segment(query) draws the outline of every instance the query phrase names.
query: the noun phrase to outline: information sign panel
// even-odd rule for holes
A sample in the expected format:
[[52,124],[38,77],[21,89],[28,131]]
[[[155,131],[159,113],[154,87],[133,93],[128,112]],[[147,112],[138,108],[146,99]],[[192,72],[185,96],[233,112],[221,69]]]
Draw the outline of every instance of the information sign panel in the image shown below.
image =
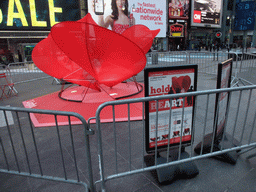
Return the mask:
[[[184,99],[180,98],[176,98],[171,100],[168,99],[164,100],[146,102],[145,114],[146,124],[146,151],[149,153],[154,152],[156,143],[158,149],[165,149],[168,145],[168,139],[170,146],[179,145],[182,138],[182,144],[190,144],[191,140],[193,125],[194,99],[192,96]],[[180,66],[161,68],[147,68],[144,70],[145,74],[145,97],[162,95],[182,93],[196,91],[197,83],[197,65],[189,65],[187,66]]]

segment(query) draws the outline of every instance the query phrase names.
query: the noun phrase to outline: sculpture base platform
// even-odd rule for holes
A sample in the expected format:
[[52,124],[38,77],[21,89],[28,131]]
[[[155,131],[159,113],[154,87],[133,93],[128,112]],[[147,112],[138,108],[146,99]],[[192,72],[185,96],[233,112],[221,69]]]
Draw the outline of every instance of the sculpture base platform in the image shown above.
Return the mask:
[[[136,93],[137,87],[132,81],[127,83],[121,83],[117,85],[112,88],[108,88],[103,87],[103,91],[99,92],[90,89],[88,90],[84,87],[80,86],[75,86],[65,90],[62,94],[62,97],[68,100],[63,100],[58,96],[59,92],[57,92],[22,102],[25,108],[45,109],[49,110],[66,111],[76,112],[81,115],[87,120],[92,117],[95,117],[96,111],[99,106],[103,103],[109,101],[114,101],[116,97],[121,97],[126,95]],[[55,126],[55,120],[53,116],[38,114],[31,114],[31,119],[35,127],[40,127]],[[115,122],[128,121],[128,112],[127,105],[119,105],[115,107]],[[142,120],[142,103],[135,103],[130,105],[130,120]],[[113,118],[112,107],[108,106],[103,109],[101,113],[101,122],[113,122]],[[68,118],[59,116],[58,121],[59,125],[68,125]],[[143,91],[138,94],[125,98],[130,99],[144,97],[144,91]],[[71,118],[71,124],[81,124],[81,122],[76,118]],[[80,102],[68,101],[69,100],[81,100]],[[138,84],[144,89],[144,84]],[[95,121],[91,121],[90,123],[95,123]],[[88,91],[86,95],[84,91]]]

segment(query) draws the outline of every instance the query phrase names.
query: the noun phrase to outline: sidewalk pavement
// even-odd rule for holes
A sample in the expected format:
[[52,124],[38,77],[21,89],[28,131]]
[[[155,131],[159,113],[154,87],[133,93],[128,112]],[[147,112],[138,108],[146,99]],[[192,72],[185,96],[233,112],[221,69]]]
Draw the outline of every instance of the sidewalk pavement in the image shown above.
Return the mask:
[[[256,192],[256,158],[246,159],[247,156],[255,153],[255,149],[250,152],[242,155],[238,159],[236,165],[232,165],[213,158],[208,158],[195,161],[200,173],[196,177],[189,179],[180,179],[166,185],[162,185],[157,182],[150,172],[143,173],[112,180],[107,182],[107,190],[113,192],[126,192],[131,191],[136,192],[151,191],[168,192],[166,191],[185,192],[242,192],[240,191]],[[0,173],[0,191],[17,192],[25,191],[32,192],[36,191],[43,192],[58,192],[83,191],[83,189],[79,186],[57,182],[48,181],[26,177],[16,176],[9,174]],[[54,92],[59,91],[61,86],[56,84],[52,84],[53,78],[20,84],[15,86],[19,93],[17,97],[16,96],[0,101],[1,106],[23,107],[22,102],[23,101],[39,97]],[[216,77],[212,75],[202,74],[198,74],[198,86],[197,90],[202,90],[215,89],[216,85]],[[98,180],[98,170],[99,172],[97,158],[93,162],[93,170]],[[91,144],[94,149],[97,149],[97,145],[95,136],[92,136]],[[143,71],[137,75],[137,79],[140,83],[144,81]],[[46,156],[54,153],[54,148],[50,148],[45,153]],[[51,137],[49,134],[48,142],[51,142]],[[91,156],[97,157],[97,153]],[[91,150],[95,153],[96,153],[96,150]],[[91,128],[95,129],[95,125]],[[119,126],[123,125],[121,122]],[[96,114],[92,114],[93,117]],[[203,116],[205,114],[199,114]]]

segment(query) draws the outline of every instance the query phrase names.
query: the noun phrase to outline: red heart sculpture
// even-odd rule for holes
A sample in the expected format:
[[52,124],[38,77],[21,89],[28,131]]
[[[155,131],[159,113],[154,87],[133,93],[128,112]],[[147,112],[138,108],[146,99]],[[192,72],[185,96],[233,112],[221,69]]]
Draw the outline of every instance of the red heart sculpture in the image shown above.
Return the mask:
[[146,63],[146,59],[145,55],[151,46],[154,38],[159,32],[160,30],[151,31],[146,27],[142,25],[136,25],[128,29],[121,35],[102,27],[101,27],[94,22],[89,13],[82,19],[75,22],[62,22],[57,24],[52,27],[50,35],[44,40],[38,43],[34,49],[32,54],[32,58],[35,64],[43,71],[51,76],[81,85],[89,87],[100,91],[98,84],[102,84],[111,87],[135,75],[145,68]]
[[104,84],[111,87],[137,74],[145,67],[146,61],[145,55],[151,46],[154,38],[159,32],[160,30],[151,31],[146,27],[142,25],[136,25],[128,29],[121,35],[97,25],[92,19],[90,14],[87,14],[84,18],[76,22],[62,22],[53,26],[51,32],[47,38],[37,44],[32,53],[32,58],[37,67],[46,73],[54,77],[91,88],[100,91],[98,84]]

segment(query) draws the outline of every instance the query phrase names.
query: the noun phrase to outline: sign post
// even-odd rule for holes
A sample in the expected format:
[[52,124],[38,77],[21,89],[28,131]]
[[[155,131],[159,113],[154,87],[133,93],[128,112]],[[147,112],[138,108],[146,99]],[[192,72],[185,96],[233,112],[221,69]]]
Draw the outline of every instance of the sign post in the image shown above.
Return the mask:
[[[203,153],[209,153],[211,150],[212,143],[214,145],[213,147],[213,151],[218,151],[225,148],[231,145],[233,146],[237,146],[239,145],[238,141],[237,141],[228,134],[225,131],[227,116],[229,106],[230,94],[227,92],[223,92],[225,93],[220,93],[216,94],[215,108],[214,131],[214,132],[209,134],[204,137],[203,149]],[[230,59],[218,64],[218,72],[217,85],[217,89],[225,88],[229,88],[231,86],[231,82],[232,68],[233,59],[232,58]],[[237,156],[236,152],[229,152],[215,157],[232,164],[236,164]],[[201,141],[195,148],[194,151],[198,154],[200,154],[202,143]]]
[[[177,160],[179,155],[181,159],[187,158],[190,156],[185,151],[185,147],[191,144],[191,140],[193,131],[194,97],[191,96],[183,98],[177,98],[154,101],[149,101],[146,105],[145,109],[146,131],[146,150],[150,155],[144,156],[145,163],[149,166],[166,163],[168,158],[172,161]],[[196,91],[197,85],[197,65],[189,65],[185,66],[179,66],[160,68],[147,68],[144,70],[145,84],[145,96],[156,96],[189,92]],[[199,172],[196,166],[190,162],[191,163],[181,166],[174,166],[161,169],[157,169],[157,173],[159,182],[170,181],[174,179],[178,175],[182,173],[190,177],[197,175]]]

